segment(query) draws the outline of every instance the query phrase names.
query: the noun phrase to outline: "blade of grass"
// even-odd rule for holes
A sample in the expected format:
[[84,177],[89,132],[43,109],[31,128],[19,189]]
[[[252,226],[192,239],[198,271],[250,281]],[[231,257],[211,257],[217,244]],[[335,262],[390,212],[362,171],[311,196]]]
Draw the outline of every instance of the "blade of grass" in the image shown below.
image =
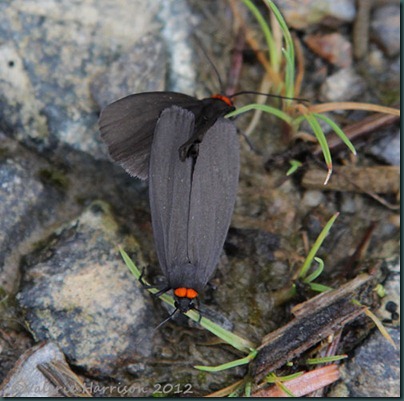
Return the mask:
[[286,122],[286,123],[290,124],[292,123],[292,119],[289,115],[282,111],[274,107],[266,105],[253,103],[239,108],[233,112],[229,113],[225,116],[227,118],[236,116],[251,110],[259,110],[272,114]]
[[382,334],[390,343],[394,348],[395,349],[397,349],[397,347],[392,338],[385,328],[382,323],[374,313],[367,308],[365,310],[365,314],[372,319],[374,323],[375,323],[379,330]]
[[298,277],[302,279],[305,277],[311,265],[313,260],[324,240],[328,234],[332,226],[339,215],[339,213],[335,213],[327,223],[317,238],[315,242],[311,248],[309,253],[299,273]]
[[345,359],[349,356],[345,354],[343,355],[337,355],[324,357],[318,358],[310,358],[306,360],[306,363],[309,365],[313,365],[326,363],[338,361],[344,359]]
[[287,176],[291,175],[298,170],[298,168],[302,166],[302,163],[296,160],[290,160],[289,162],[291,166],[287,172],[286,174]]
[[[254,349],[254,344],[247,340],[225,329],[208,319],[200,316],[199,312],[190,309],[185,315],[195,322],[199,322],[201,326],[205,328],[215,335],[242,352],[248,353]],[[139,280],[141,273],[137,267],[125,251],[119,246],[120,253],[125,263],[133,275]],[[171,306],[175,308],[175,302],[173,298],[167,294],[163,294],[158,297]],[[160,291],[156,288],[147,288],[147,290],[153,294],[155,294]],[[144,285],[149,285],[144,281],[143,279]]]
[[330,150],[324,133],[320,125],[316,119],[313,114],[305,114],[304,117],[307,121],[311,127],[318,141],[323,153],[324,157],[328,169],[328,173],[324,185],[327,183],[332,172],[332,162]]
[[287,388],[284,384],[280,382],[276,382],[275,385],[290,397],[296,398],[294,397],[296,397],[292,391]]
[[277,376],[273,373],[271,373],[266,377],[266,381],[269,383],[284,382],[292,380],[303,375],[305,373],[301,371],[289,375],[283,376]]
[[355,156],[356,154],[356,150],[354,146],[350,140],[345,134],[341,128],[332,120],[326,116],[316,113],[312,114],[318,119],[320,119],[327,123],[334,131],[340,138],[351,151]]
[[236,382],[220,390],[214,392],[205,396],[207,398],[211,398],[216,397],[214,398],[229,396],[229,397],[233,397],[232,393],[233,394],[237,394],[234,396],[240,396],[242,388],[244,387],[244,379]]
[[317,257],[314,257],[314,260],[318,262],[319,264],[318,268],[312,273],[305,278],[304,279],[303,281],[306,283],[309,283],[313,281],[320,276],[324,268],[324,263],[322,259]]
[[245,397],[251,397],[252,387],[252,382],[251,380],[247,380],[245,386],[245,392],[244,390]]
[[[237,335],[225,329],[208,319],[203,316],[199,323],[205,328],[215,335],[242,352],[249,352],[255,348],[255,346],[252,342]],[[200,317],[199,313],[193,311],[189,311],[186,315],[196,322],[198,322]],[[191,313],[194,314],[191,318]]]
[[323,292],[329,291],[333,289],[333,288],[328,286],[317,283],[309,283],[311,290],[322,293]]
[[199,369],[197,370],[212,372],[216,372],[229,369],[235,367],[247,364],[253,359],[254,359],[257,353],[257,351],[255,350],[252,352],[247,356],[243,358],[232,361],[221,365],[215,366],[209,366],[197,365],[193,367],[197,369]]
[[257,20],[260,26],[265,38],[267,44],[268,50],[268,58],[270,62],[272,69],[276,72],[278,72],[280,68],[280,60],[278,59],[278,55],[275,42],[274,42],[272,34],[268,24],[257,7],[253,4],[251,0],[243,0],[243,2],[251,12]]
[[365,314],[370,318],[371,318],[381,333],[390,343],[394,348],[395,349],[397,349],[396,345],[390,335],[387,331],[383,324],[379,319],[374,313],[370,311],[368,307],[363,305],[358,301],[354,299],[351,301],[356,305],[361,306],[363,309]]
[[[286,89],[285,94],[288,97],[293,97],[294,95],[294,71],[295,69],[289,53],[284,49],[282,49],[282,53],[284,56],[286,60],[285,75],[285,85]],[[292,100],[287,100],[286,102],[290,104]]]
[[319,104],[315,105],[311,105],[309,109],[311,113],[322,113],[330,111],[341,110],[360,110],[371,111],[400,116],[400,110],[394,108],[377,105],[376,104],[351,102],[330,102],[328,103]]
[[[264,0],[267,5],[272,11],[281,27],[285,40],[285,52],[290,63],[290,69],[286,71],[285,78],[286,92],[286,96],[290,97],[294,97],[294,90],[295,68],[295,60],[294,47],[293,40],[287,25],[281,13],[274,3],[270,0]],[[286,101],[289,103],[291,101]]]

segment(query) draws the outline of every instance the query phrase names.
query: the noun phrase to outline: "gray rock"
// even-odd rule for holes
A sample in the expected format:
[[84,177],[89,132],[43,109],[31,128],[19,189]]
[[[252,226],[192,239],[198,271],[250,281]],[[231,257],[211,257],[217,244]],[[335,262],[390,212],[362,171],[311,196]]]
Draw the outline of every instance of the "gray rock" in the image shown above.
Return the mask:
[[356,73],[353,68],[345,68],[328,77],[321,87],[320,92],[321,100],[326,101],[345,101],[352,100],[362,94],[366,86],[364,80],[358,75]]
[[19,270],[19,253],[25,248],[25,244],[41,239],[41,233],[46,225],[55,222],[59,217],[58,204],[64,200],[66,191],[69,184],[61,172],[42,159],[38,158],[14,141],[7,138],[0,131],[0,140],[1,144],[0,151],[0,286],[7,292],[14,292],[18,286]]
[[[400,259],[395,258],[392,260],[386,261],[385,266],[389,272],[387,278],[383,284],[384,289],[386,294],[382,299],[381,305],[377,313],[378,317],[385,321],[388,321],[395,326],[400,326],[400,303],[401,305],[400,296],[400,277],[401,279],[400,270]],[[395,305],[395,310],[393,314],[391,308],[391,303]],[[388,305],[390,302],[390,306]]]
[[387,136],[375,143],[370,149],[370,153],[380,158],[385,162],[391,165],[400,165],[400,130],[398,130],[392,134]]
[[0,2],[1,21],[0,34],[4,41],[0,48],[0,100],[0,128],[13,132],[14,137],[31,144],[48,147],[60,142],[97,157],[101,153],[97,127],[98,109],[92,100],[89,85],[93,77],[122,54],[127,54],[137,40],[148,32],[158,29],[159,25],[154,19],[159,6],[158,2],[150,2],[125,0],[118,2],[111,0],[100,2],[92,0],[84,2],[51,1],[38,3],[33,1],[15,2]]
[[[89,393],[84,390],[84,386],[80,380],[70,369],[63,354],[54,343],[42,343],[25,352],[19,359],[16,365],[2,384],[0,388],[0,396],[5,397],[47,397],[76,396],[89,396]],[[50,381],[40,369],[46,367],[59,377],[59,386],[63,386],[63,388],[58,388],[55,383]],[[64,381],[61,380],[62,376]]]
[[353,214],[357,211],[358,207],[358,201],[360,204],[359,196],[358,198],[357,194],[348,192],[341,193],[341,195],[342,200],[341,201],[341,212],[349,214]]
[[[375,331],[366,341],[357,348],[354,358],[343,365],[340,370],[342,379],[343,379],[348,390],[350,397],[400,397],[400,354],[399,349],[394,349],[392,345],[385,339],[379,331]],[[387,329],[387,330],[398,347],[400,343],[400,328]]]
[[298,29],[304,29],[312,25],[319,24],[330,26],[338,26],[344,23],[353,21],[356,15],[355,4],[354,0],[341,0],[337,1],[331,0],[302,0],[298,1],[290,0],[280,0],[275,2],[282,12],[289,26]]
[[133,47],[129,49],[118,59],[110,64],[106,72],[102,73],[95,77],[91,84],[91,92],[98,105],[102,108],[114,101],[134,93],[153,91],[161,91],[165,89],[166,66],[166,56],[164,47],[160,37],[152,33],[141,38]]
[[[18,240],[22,240],[27,233],[24,229],[26,221],[31,217],[32,211],[32,207],[30,203],[36,204],[36,200],[43,195],[43,186],[38,180],[32,179],[17,161],[7,160],[0,165],[0,213],[2,217],[0,223],[0,241],[1,249],[0,253],[2,270],[0,274],[0,285],[10,291],[15,287],[15,275],[8,271],[5,261],[6,256],[10,253],[12,248]],[[21,199],[20,203],[15,199]]]
[[150,354],[153,322],[150,296],[142,290],[121,259],[116,246],[119,242],[128,250],[136,253],[135,263],[143,265],[139,247],[134,240],[119,233],[119,227],[113,218],[107,205],[102,202],[94,202],[79,218],[61,229],[45,243],[42,248],[26,257],[23,266],[24,274],[18,299],[25,312],[29,327],[37,341],[52,340],[61,348],[72,364],[81,368],[91,375],[112,375],[120,370],[125,363],[133,363]]
[[192,21],[195,17],[191,13],[187,1],[183,0],[160,0],[160,8],[158,16],[163,24],[162,35],[166,44],[170,59],[168,89],[174,91],[187,93],[192,95],[195,86],[196,72],[194,56],[191,38],[193,30],[193,26]]
[[393,4],[388,4],[382,7],[377,8],[374,12],[371,24],[371,36],[373,40],[375,40],[389,57],[398,55],[400,52],[400,4],[398,1]]
[[305,190],[302,200],[302,204],[306,207],[311,208],[319,206],[323,201],[324,203],[324,196],[323,192],[315,190],[307,190],[306,192]]

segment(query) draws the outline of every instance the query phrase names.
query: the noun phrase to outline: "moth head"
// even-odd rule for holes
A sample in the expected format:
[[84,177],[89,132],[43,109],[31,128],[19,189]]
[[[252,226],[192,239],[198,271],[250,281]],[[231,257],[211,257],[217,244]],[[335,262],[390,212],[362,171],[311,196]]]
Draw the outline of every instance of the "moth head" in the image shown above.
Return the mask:
[[183,288],[177,288],[174,290],[175,300],[175,306],[181,313],[185,313],[189,311],[191,309],[195,309],[194,301],[195,299],[198,295],[197,291],[191,288],[185,288],[181,287]]

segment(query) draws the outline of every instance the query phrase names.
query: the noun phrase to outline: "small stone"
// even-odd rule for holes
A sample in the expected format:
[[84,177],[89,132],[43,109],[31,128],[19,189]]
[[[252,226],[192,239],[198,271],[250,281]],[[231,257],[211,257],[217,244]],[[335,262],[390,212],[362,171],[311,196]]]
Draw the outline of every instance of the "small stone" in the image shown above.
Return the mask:
[[321,191],[311,190],[307,190],[304,194],[302,201],[303,204],[307,207],[316,207],[320,205],[324,199],[324,195]]
[[333,34],[320,35],[322,34],[308,35],[304,38],[305,42],[311,50],[330,63],[343,68],[351,66],[352,62],[352,47],[350,42],[342,35],[338,33],[331,33]]
[[365,88],[365,81],[355,72],[353,68],[345,68],[328,77],[321,87],[320,92],[321,101],[328,101],[332,102],[353,100],[364,92]]
[[288,26],[297,29],[305,29],[311,25],[320,24],[336,27],[344,23],[353,21],[356,13],[355,4],[354,0],[298,0],[278,0],[276,3],[280,9],[288,24]]
[[400,6],[398,1],[397,5],[393,4],[389,4],[385,6],[377,8],[374,12],[371,24],[371,36],[374,41],[378,43],[388,57],[397,56],[400,52]]
[[381,305],[377,312],[377,316],[383,320],[386,319],[390,319],[394,320],[394,326],[399,325],[400,311],[400,290],[400,260],[393,260],[391,261],[386,261],[384,266],[388,269],[389,273],[383,286],[386,293],[386,295],[382,300]]
[[[2,384],[0,390],[0,397],[25,397],[29,398],[44,397],[61,397],[64,391],[73,396],[89,396],[83,390],[81,381],[70,369],[63,354],[54,342],[38,344],[24,353],[19,359],[12,370]],[[41,366],[55,374],[59,374],[59,378],[64,378],[65,381],[60,381],[61,385],[64,383],[66,387],[62,389],[57,387],[55,383],[48,380],[40,368]]]
[[382,51],[374,45],[370,48],[368,55],[368,61],[370,66],[378,72],[382,73],[386,68],[386,60],[384,56]]
[[387,136],[375,143],[370,149],[370,153],[377,157],[381,159],[385,162],[391,165],[396,165],[396,166],[400,165],[400,131],[399,129],[394,133]]
[[357,196],[356,194],[348,192],[345,192],[341,194],[342,198],[341,205],[341,211],[342,213],[353,214],[358,210],[356,202]]
[[392,313],[397,311],[398,306],[395,302],[391,301],[388,301],[385,306],[385,308],[387,311]]
[[[341,377],[347,385],[350,397],[399,397],[400,393],[400,354],[399,349],[395,349],[377,329],[372,333],[370,337],[356,349],[355,356],[344,364],[340,369]],[[387,328],[388,332],[397,346],[400,344],[400,330],[398,326],[397,328]]]

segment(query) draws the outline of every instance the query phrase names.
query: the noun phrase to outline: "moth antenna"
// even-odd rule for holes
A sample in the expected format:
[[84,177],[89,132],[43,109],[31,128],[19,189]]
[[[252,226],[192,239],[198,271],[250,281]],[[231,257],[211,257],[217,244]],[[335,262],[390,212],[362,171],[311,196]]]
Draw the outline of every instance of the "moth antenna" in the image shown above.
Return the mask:
[[172,317],[176,314],[179,309],[177,307],[167,318],[160,323],[153,329],[153,334],[156,331],[170,320],[171,320]]
[[[154,328],[153,327],[152,334],[152,335],[161,327],[169,321],[179,309],[177,307],[171,314]],[[145,334],[141,339],[136,342],[136,345],[140,344],[146,337],[149,337],[149,334]]]
[[240,95],[249,94],[261,95],[269,97],[277,98],[287,100],[292,100],[297,101],[303,103],[310,103],[310,99],[300,98],[288,97],[280,95],[271,94],[254,91],[240,91],[228,96],[230,98],[232,98]]
[[224,93],[224,87],[223,82],[221,78],[218,70],[213,62],[209,56],[206,50],[200,41],[199,45],[206,58],[213,69],[214,72],[218,81],[219,86],[220,90],[220,93]]

